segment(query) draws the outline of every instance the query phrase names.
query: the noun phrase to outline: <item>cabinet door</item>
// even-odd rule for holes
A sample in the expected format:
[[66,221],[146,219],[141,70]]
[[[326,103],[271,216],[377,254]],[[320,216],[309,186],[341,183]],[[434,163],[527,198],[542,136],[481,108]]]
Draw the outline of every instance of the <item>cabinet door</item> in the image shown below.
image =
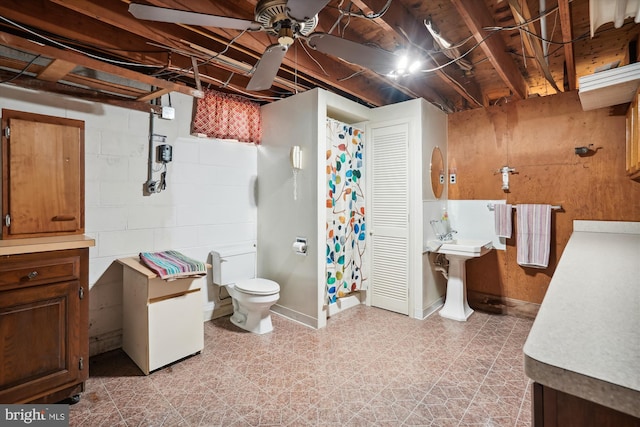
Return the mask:
[[81,121],[3,110],[3,126],[9,128],[9,138],[3,132],[3,158],[8,160],[3,164],[3,217],[10,216],[10,226],[5,223],[3,229],[3,238],[83,233],[84,229],[84,125]]
[[53,284],[20,288],[0,293],[0,403],[21,403],[39,398],[38,391],[43,395],[81,381],[87,368],[81,367],[83,361],[79,360],[80,285],[78,280]]
[[627,124],[626,147],[626,170],[630,178],[636,180],[640,180],[640,110],[639,106],[640,94],[640,89],[639,89],[629,107],[626,120]]

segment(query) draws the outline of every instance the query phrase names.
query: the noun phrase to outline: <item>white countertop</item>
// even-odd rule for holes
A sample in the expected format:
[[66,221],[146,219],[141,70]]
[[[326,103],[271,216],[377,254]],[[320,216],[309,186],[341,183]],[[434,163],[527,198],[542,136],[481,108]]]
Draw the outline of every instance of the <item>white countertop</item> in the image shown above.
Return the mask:
[[50,251],[70,249],[86,248],[95,246],[95,240],[85,235],[77,234],[75,235],[67,235],[47,237],[43,237],[0,240],[0,255],[10,255]]
[[524,347],[525,359],[525,371],[532,380],[549,387],[640,417],[640,223],[614,223],[591,221],[576,221],[573,233],[563,253]]

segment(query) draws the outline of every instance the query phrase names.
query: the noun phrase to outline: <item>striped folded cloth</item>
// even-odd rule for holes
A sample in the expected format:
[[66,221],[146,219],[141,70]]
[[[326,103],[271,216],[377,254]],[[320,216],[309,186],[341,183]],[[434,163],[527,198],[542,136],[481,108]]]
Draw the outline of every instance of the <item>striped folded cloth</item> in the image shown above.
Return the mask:
[[542,204],[519,204],[517,208],[517,263],[524,267],[540,268],[544,269],[548,268],[548,264],[550,253],[551,229],[551,206]]
[[188,277],[198,277],[206,275],[206,264],[188,257],[176,251],[171,250],[160,252],[141,252],[139,255],[141,261],[150,269],[154,272],[162,279],[171,280]]
[[495,232],[498,237],[511,238],[512,234],[512,204],[495,204],[494,208]]

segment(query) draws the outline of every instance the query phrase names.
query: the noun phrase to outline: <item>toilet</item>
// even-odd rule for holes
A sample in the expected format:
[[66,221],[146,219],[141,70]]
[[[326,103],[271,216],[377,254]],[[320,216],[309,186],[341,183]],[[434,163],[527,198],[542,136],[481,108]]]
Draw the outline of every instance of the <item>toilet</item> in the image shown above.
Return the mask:
[[270,309],[279,299],[279,284],[271,280],[256,277],[256,249],[254,245],[232,247],[211,251],[212,273],[213,285],[224,286],[232,299],[233,307],[233,313],[230,319],[233,324],[247,331],[258,334],[264,334],[273,331]]

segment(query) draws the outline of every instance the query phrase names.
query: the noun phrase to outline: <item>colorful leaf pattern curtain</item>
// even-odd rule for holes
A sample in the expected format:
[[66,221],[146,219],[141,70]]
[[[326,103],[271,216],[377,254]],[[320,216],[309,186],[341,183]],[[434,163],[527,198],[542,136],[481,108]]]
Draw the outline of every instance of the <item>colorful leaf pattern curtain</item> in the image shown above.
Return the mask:
[[192,132],[196,133],[205,134],[209,137],[223,139],[234,139],[239,141],[260,144],[262,130],[260,105],[243,97],[236,95],[227,94],[211,90],[205,90],[203,98],[198,99],[192,125]]
[[326,258],[326,284],[328,303],[332,303],[354,291],[366,289],[367,285],[364,267],[364,256],[366,241],[364,185],[363,173],[364,169],[363,155],[364,149],[364,135],[361,130],[332,119],[327,119],[327,148],[326,153],[327,195],[326,202],[327,216],[326,231],[327,235]]

